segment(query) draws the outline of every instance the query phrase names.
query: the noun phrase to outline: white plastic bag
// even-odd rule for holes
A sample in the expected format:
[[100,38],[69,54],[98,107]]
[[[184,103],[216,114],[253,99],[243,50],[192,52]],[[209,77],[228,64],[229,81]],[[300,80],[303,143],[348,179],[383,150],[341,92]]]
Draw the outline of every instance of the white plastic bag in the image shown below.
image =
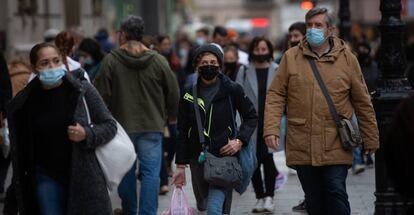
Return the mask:
[[189,207],[187,198],[185,193],[182,188],[175,187],[173,192],[170,204],[170,207],[161,214],[164,215],[196,215],[197,213],[195,209],[190,207]]

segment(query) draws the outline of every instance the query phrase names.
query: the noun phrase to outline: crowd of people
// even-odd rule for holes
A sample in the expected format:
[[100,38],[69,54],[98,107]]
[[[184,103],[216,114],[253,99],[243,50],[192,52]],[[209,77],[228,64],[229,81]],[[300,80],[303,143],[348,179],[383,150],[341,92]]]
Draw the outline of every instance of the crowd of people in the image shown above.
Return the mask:
[[[158,195],[169,193],[169,176],[175,187],[186,186],[186,168],[190,169],[197,209],[211,215],[231,213],[233,187],[223,187],[205,178],[206,153],[218,158],[239,157],[239,152],[251,144],[256,163],[251,179],[257,201],[252,209],[252,213],[273,212],[278,209],[274,200],[275,190],[280,189],[286,181],[286,176],[277,169],[273,157],[274,151],[285,150],[287,166],[296,170],[305,195],[303,201],[292,209],[318,215],[327,214],[349,215],[351,210],[345,184],[349,167],[357,175],[373,165],[372,154],[379,148],[379,135],[370,95],[374,93],[380,75],[368,42],[362,40],[354,47],[335,36],[333,19],[325,8],[314,8],[309,11],[302,22],[293,23],[290,27],[286,50],[275,57],[274,45],[268,38],[261,36],[253,37],[246,49],[236,42],[237,32],[217,25],[211,34],[209,27],[198,29],[193,43],[184,35],[178,35],[176,42],[169,35],[145,36],[143,18],[131,15],[123,19],[117,32],[118,48],[112,43],[106,30],[101,28],[94,38],[85,38],[71,31],[48,31],[43,42],[32,47],[27,63],[23,60],[7,62],[0,55],[1,89],[1,119],[8,123],[11,150],[9,155],[0,155],[0,193],[6,193],[4,215],[26,214],[59,215],[79,214],[156,215],[158,207]],[[134,145],[139,166],[135,163],[119,184],[118,193],[123,207],[113,210],[103,174],[93,150],[109,142],[116,134],[116,121],[125,129]],[[364,143],[350,151],[343,148],[339,133],[327,102],[312,69],[312,61],[316,66],[339,115],[358,124]],[[5,190],[4,183],[11,160],[13,169],[12,184]],[[137,178],[140,182],[139,199],[137,193]],[[87,122],[89,113],[92,123]]]

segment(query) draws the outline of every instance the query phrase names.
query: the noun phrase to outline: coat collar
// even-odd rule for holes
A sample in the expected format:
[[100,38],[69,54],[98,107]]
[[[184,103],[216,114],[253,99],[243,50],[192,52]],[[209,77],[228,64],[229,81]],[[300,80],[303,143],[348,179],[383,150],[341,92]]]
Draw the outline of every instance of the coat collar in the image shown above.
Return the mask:
[[[17,110],[21,109],[24,105],[31,93],[32,92],[41,88],[41,83],[38,77],[36,76],[33,80],[29,82],[27,86],[14,97],[10,103],[9,106],[8,110],[9,114],[12,114]],[[64,77],[62,78],[63,82],[67,84],[71,87],[72,87],[75,92],[79,94],[83,94],[84,90],[80,81],[76,80],[71,74],[67,73],[66,73]]]
[[329,52],[319,57],[312,51],[308,42],[306,39],[301,42],[298,49],[302,50],[303,54],[303,55],[319,60],[317,61],[330,62],[334,62],[347,47],[346,43],[341,39],[337,37],[333,36],[329,38],[331,45],[332,46]]
[[[231,93],[232,86],[234,83],[229,77],[225,75],[220,73],[217,77],[218,78],[217,81],[220,81],[220,87],[218,91],[213,100],[213,101],[221,98],[226,97]],[[197,85],[201,82],[200,77],[198,77],[197,81]]]

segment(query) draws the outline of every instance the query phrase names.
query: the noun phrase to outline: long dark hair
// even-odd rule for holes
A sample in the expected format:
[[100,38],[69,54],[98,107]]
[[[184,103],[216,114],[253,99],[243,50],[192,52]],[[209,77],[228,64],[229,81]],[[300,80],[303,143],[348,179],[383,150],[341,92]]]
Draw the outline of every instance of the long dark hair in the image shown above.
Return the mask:
[[274,49],[272,43],[271,44],[270,40],[263,36],[257,36],[255,37],[254,37],[248,49],[249,58],[247,59],[250,61],[252,61],[252,58],[255,47],[257,47],[261,41],[264,41],[266,44],[268,48],[270,57],[273,61],[274,58],[273,57]]
[[32,48],[29,55],[30,61],[30,62],[34,68],[36,66],[38,59],[39,56],[38,55],[39,51],[43,49],[44,48],[51,48],[55,49],[60,55],[60,53],[57,47],[54,45],[50,43],[44,42],[45,43],[41,43],[37,44],[33,47]]
[[79,50],[87,53],[91,55],[92,59],[97,63],[101,61],[103,59],[104,55],[104,54],[99,43],[93,39],[91,38],[86,38],[82,40],[79,46]]

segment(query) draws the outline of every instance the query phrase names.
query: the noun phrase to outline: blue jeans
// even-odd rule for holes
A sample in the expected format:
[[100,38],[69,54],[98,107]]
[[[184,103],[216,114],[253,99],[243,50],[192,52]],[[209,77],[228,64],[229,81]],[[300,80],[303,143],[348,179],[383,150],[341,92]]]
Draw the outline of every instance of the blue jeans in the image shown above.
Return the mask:
[[296,166],[299,179],[306,196],[306,206],[307,210],[310,215],[350,215],[350,207],[346,190],[346,179],[349,166],[347,165],[316,166],[302,165]]
[[[223,213],[223,206],[225,201],[226,193],[229,192],[226,188],[215,187],[215,186],[210,185],[209,188],[208,192],[207,209],[207,215],[222,215]],[[232,191],[231,189],[230,192]]]
[[355,168],[353,167],[357,164],[364,164],[363,160],[362,159],[361,150],[362,152],[362,146],[360,146],[353,149],[353,162],[352,167]]
[[[133,133],[129,135],[134,145],[140,164],[140,173],[142,178],[141,183],[139,206],[139,215],[156,215],[158,206],[158,198],[160,179],[160,171],[162,155],[162,141],[163,135],[159,132],[149,132],[145,133]],[[119,195],[122,200],[123,215],[136,215],[138,211],[137,203],[136,166],[136,162],[129,172],[125,175],[118,188]]]
[[67,189],[67,187],[57,181],[46,174],[46,173],[42,168],[38,167],[36,170],[36,195],[40,214],[45,215],[62,215],[66,214]]

